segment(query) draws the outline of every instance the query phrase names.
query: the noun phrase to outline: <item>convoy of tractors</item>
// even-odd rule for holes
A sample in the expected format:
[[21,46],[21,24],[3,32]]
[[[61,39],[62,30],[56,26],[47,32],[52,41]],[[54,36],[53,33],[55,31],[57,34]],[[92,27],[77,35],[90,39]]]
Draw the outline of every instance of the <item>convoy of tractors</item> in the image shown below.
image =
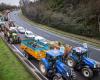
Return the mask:
[[[67,44],[64,44],[58,41],[51,41],[44,38],[33,33],[34,37],[29,37],[22,39],[21,38],[20,34],[18,30],[18,26],[12,21],[4,21],[2,18],[2,16],[0,16],[0,31],[3,31],[5,39],[6,39],[8,43],[13,44],[20,44],[20,49],[23,50],[24,55],[28,60],[30,57],[34,57],[34,58],[39,61],[39,67],[42,74],[53,80],[76,80],[77,76],[74,71],[76,70],[80,70],[84,76],[88,78],[92,78],[94,75],[96,73],[100,71],[100,63],[94,60],[89,57],[88,48],[86,44],[80,47],[74,47]],[[25,32],[22,33],[25,34]]]

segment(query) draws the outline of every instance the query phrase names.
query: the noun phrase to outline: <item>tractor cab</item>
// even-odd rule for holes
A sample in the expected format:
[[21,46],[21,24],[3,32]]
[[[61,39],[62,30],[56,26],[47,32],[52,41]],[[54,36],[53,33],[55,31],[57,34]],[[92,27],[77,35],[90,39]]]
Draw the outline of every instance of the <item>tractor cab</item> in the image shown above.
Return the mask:
[[12,28],[9,29],[7,28],[4,33],[5,35],[5,37],[9,43],[13,44],[16,43],[20,43],[21,41],[20,36],[17,34],[19,34],[16,29]]
[[56,62],[57,60],[62,61],[62,59],[63,53],[59,51],[61,50],[52,50],[54,49],[47,51],[46,54],[46,59],[50,62]]
[[0,15],[0,31],[3,31],[4,30],[5,22],[4,17]]
[[76,47],[74,48],[73,48],[71,53],[79,57],[83,57],[83,56],[87,57],[88,56],[87,51],[88,50],[82,47]]
[[[71,52],[68,56],[67,61],[67,65],[78,70],[81,70],[83,75],[88,78],[92,78],[94,73],[97,72],[99,72],[100,68],[100,64],[98,63],[96,63],[98,62],[94,60],[89,57],[88,54],[87,47],[86,46],[84,47],[77,47],[73,48]],[[96,66],[97,65],[99,66]]]
[[18,33],[16,29],[10,28],[9,31],[10,35],[13,36],[18,36]]
[[55,66],[57,61],[62,61],[63,52],[62,54],[60,51],[61,50],[55,50],[53,49],[46,52],[46,57],[40,60],[44,63],[45,63],[46,68],[49,69],[54,69]]

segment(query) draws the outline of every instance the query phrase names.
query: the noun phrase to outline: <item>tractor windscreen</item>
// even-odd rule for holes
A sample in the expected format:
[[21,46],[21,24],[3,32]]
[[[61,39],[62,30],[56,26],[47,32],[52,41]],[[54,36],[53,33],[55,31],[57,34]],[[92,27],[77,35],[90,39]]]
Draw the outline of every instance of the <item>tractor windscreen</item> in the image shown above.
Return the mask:
[[73,53],[80,56],[87,56],[87,49],[85,49],[81,47],[77,47],[73,49],[72,52]]

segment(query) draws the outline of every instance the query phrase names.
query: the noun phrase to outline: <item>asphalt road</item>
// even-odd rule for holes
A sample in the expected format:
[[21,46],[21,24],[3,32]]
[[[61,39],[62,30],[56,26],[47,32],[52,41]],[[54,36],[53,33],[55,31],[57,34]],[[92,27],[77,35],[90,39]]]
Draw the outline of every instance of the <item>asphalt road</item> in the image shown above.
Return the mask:
[[[81,43],[77,42],[79,41],[72,40],[68,38],[62,37],[58,35],[52,33],[44,30],[42,29],[40,29],[36,26],[38,25],[33,25],[35,26],[28,24],[30,23],[25,22],[23,19],[18,16],[19,12],[20,11],[13,11],[15,12],[11,12],[9,15],[10,19],[16,22],[16,24],[17,24],[24,27],[24,28],[28,28],[26,29],[30,30],[36,34],[37,34],[46,38],[50,40],[53,40],[64,41],[64,42],[73,46],[81,46]],[[90,57],[100,62],[100,57],[99,59],[100,55],[100,49],[94,48],[93,47],[89,45],[89,51]],[[88,80],[81,75],[80,74],[79,72],[78,75],[78,80]],[[36,65],[37,69],[38,67],[38,61],[32,60],[31,62]],[[100,79],[99,75],[97,75],[91,80],[100,80]],[[19,49],[21,51],[19,47],[19,45],[15,45],[17,49]]]

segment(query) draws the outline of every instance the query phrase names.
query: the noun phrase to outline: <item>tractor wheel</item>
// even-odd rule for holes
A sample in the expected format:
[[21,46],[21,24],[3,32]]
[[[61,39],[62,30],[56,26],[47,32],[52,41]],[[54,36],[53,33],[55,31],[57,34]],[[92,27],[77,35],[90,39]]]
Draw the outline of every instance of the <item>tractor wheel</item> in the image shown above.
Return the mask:
[[56,74],[53,78],[53,80],[64,80],[60,74]]
[[13,44],[13,39],[11,37],[9,40],[10,44]]
[[71,75],[72,73],[71,77],[71,80],[77,80],[77,76],[74,70],[70,71],[72,72]]
[[90,78],[93,76],[93,71],[89,68],[83,68],[82,71],[82,73],[85,77]]
[[40,70],[43,75],[46,76],[47,76],[47,71],[45,66],[42,61],[41,63],[40,61],[39,66]]
[[76,66],[76,62],[71,58],[68,58],[67,61],[67,65],[72,68],[74,68]]

